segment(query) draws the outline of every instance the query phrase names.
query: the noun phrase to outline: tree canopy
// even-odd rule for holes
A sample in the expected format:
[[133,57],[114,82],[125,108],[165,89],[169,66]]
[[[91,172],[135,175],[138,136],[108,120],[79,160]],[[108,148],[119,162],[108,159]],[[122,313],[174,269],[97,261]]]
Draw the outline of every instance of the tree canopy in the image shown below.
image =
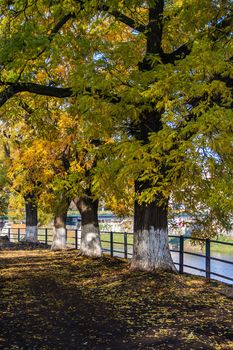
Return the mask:
[[92,140],[87,148],[92,149],[93,141],[111,140],[110,145],[105,148],[95,167],[92,185],[96,189],[101,188],[104,182],[111,188],[113,183],[119,188],[135,183],[135,229],[142,233],[156,227],[161,232],[167,227],[166,218],[162,223],[151,214],[158,209],[158,217],[166,217],[168,200],[182,205],[193,214],[198,213],[198,219],[207,227],[225,226],[229,228],[232,212],[232,131],[233,127],[232,108],[232,0],[226,0],[159,0],[59,1],[21,1],[1,1],[0,35],[1,39],[0,50],[1,84],[0,103],[5,119],[10,118],[12,105],[19,99],[24,98],[42,103],[59,97],[60,111],[76,116],[81,115],[85,123],[85,139]]

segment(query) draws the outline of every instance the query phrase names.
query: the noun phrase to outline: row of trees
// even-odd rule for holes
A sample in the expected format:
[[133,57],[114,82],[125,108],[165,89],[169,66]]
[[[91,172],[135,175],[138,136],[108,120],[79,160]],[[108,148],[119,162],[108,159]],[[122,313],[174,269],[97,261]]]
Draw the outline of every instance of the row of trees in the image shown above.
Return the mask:
[[[0,1],[2,16],[0,20],[1,45],[0,49],[1,85],[0,100],[5,153],[10,163],[10,179],[15,190],[20,192],[26,203],[26,207],[36,208],[37,200],[53,212],[55,229],[54,248],[63,247],[65,217],[70,201],[74,201],[82,217],[82,242],[81,251],[85,254],[101,255],[97,214],[98,199],[107,199],[117,207],[130,208],[133,199],[134,215],[134,254],[131,267],[147,270],[159,268],[175,270],[168,248],[168,224],[169,202],[181,204],[202,223],[206,236],[213,232],[216,227],[229,227],[232,213],[232,67],[231,27],[232,21],[231,0],[205,0],[201,2],[194,0],[159,0],[59,1],[20,1]],[[35,234],[32,227],[27,235]],[[27,224],[34,228],[36,222]]]
[[[76,120],[63,111],[56,110],[51,117],[51,124],[43,124],[42,135],[40,130],[33,122],[28,122],[27,115],[17,123],[11,119],[13,126],[7,125],[8,134],[5,133],[6,125],[3,125],[3,142],[5,161],[5,167],[8,171],[5,177],[5,186],[12,194],[17,193],[24,199],[26,216],[26,241],[37,241],[38,205],[43,212],[50,213],[54,218],[54,225],[55,231],[52,249],[65,249],[65,233],[67,212],[72,199],[82,216],[82,239],[81,252],[89,256],[100,256],[101,252],[98,221],[98,197],[97,191],[92,191],[93,170],[95,166],[98,148],[92,144],[91,140],[84,138],[81,127],[77,128],[77,122],[80,127],[80,119]],[[56,134],[59,127],[59,136]]]

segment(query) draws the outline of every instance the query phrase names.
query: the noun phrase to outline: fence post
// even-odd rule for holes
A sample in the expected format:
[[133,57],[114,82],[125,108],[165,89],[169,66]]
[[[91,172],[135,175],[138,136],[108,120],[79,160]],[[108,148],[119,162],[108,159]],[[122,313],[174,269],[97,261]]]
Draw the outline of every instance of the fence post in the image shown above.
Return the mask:
[[184,257],[184,238],[182,235],[178,238],[180,239],[180,243],[179,258],[179,273],[181,273],[182,275],[183,271]]
[[45,243],[47,246],[48,242],[48,230],[49,229],[45,228]]
[[127,259],[127,254],[128,256],[127,251],[127,234],[128,233],[124,232],[124,258]]
[[210,249],[210,239],[206,239],[206,245],[205,249],[206,255],[206,278],[209,279],[210,279],[211,269]]
[[75,249],[78,249],[78,231],[79,230],[75,229]]
[[67,245],[67,227],[65,230],[65,242]]
[[112,258],[113,256],[113,233],[114,232],[110,231],[110,254]]
[[17,231],[18,243],[20,240],[20,228],[19,227]]

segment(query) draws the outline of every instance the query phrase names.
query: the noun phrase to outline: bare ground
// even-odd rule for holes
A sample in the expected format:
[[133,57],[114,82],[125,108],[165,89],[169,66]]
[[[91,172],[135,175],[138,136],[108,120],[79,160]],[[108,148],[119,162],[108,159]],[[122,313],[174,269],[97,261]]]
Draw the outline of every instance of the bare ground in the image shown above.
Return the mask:
[[77,256],[77,251],[51,252],[44,247],[23,244],[0,248],[0,349],[42,349],[113,350],[192,349],[233,349],[233,289],[216,282],[206,283],[205,279],[193,276],[164,273],[156,273],[152,274],[130,271],[127,261],[106,257],[99,259],[89,259]]

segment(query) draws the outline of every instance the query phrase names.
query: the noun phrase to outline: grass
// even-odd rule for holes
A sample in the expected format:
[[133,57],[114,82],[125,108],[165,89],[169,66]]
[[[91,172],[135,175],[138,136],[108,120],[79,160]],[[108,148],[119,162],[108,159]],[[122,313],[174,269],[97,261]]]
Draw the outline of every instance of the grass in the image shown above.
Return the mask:
[[[226,245],[222,244],[215,243],[211,243],[211,250],[213,250],[215,252],[228,254],[232,254],[233,257],[233,246]],[[218,241],[224,242],[231,243],[233,244],[233,237],[219,236],[217,240]]]
[[163,273],[147,273],[130,271],[127,261],[120,259],[115,259],[105,256],[100,259],[90,259],[76,255],[78,251],[54,252],[42,250],[18,251],[1,251],[0,268],[0,319],[1,323],[0,342],[0,349],[41,349],[118,350],[189,349],[214,349],[218,350],[233,349],[233,290],[218,282],[207,282],[201,277]]

